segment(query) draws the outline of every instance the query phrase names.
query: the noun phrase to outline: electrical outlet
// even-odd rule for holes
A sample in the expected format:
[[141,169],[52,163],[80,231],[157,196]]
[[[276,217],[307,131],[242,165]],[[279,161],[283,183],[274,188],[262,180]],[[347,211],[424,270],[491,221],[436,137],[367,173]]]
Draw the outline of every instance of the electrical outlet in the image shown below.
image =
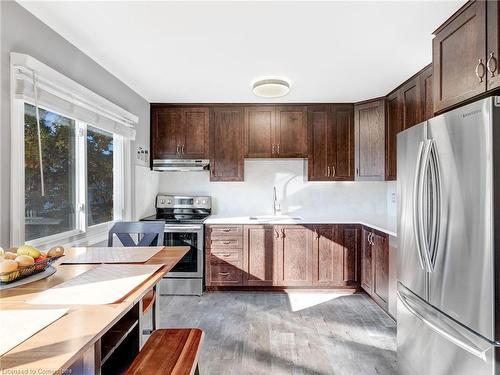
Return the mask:
[[392,203],[396,203],[396,193],[393,192],[391,195],[391,199]]

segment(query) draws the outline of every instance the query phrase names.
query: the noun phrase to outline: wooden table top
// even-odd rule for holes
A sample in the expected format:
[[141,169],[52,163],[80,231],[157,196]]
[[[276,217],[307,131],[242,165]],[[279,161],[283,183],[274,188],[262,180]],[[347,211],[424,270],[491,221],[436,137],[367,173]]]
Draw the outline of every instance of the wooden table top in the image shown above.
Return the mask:
[[[37,306],[26,304],[25,301],[39,293],[98,266],[94,264],[90,265],[57,265],[57,272],[48,278],[14,288],[0,291],[0,309],[35,309],[61,307],[69,308],[68,313],[30,338],[0,357],[0,373],[38,373],[49,374],[58,373],[67,368],[86,351],[93,346],[96,341],[143,297],[155,285],[159,282],[164,275],[170,271],[189,250],[188,246],[174,247],[166,246],[144,264],[161,264],[165,265],[138,287],[132,291],[118,303],[103,305],[49,305]],[[69,254],[76,250],[70,249],[65,252]]]

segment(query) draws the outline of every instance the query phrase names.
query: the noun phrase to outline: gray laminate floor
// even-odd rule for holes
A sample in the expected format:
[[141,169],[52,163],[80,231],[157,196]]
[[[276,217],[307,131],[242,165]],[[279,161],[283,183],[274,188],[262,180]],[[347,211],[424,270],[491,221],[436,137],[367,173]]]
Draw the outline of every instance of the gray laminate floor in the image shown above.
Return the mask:
[[201,297],[162,297],[160,327],[201,327],[206,333],[200,360],[200,371],[202,375],[236,374],[364,374],[397,374],[396,347],[396,325],[366,294],[343,295],[323,294],[310,295],[295,293],[290,297],[283,293],[218,292],[205,294]]

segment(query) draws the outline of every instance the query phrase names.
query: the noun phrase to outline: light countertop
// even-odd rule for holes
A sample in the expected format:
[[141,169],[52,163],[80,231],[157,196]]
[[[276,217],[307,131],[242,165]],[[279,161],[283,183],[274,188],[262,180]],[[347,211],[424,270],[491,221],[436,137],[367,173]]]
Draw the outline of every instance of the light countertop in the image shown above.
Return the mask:
[[[268,224],[272,225],[289,224],[360,224],[374,229],[395,237],[397,236],[396,223],[396,218],[387,216],[374,216],[352,217],[338,217],[331,215],[320,215],[310,216],[289,214],[271,219],[255,220],[251,220],[249,216],[212,215],[203,224]],[[301,220],[294,218],[301,217]]]

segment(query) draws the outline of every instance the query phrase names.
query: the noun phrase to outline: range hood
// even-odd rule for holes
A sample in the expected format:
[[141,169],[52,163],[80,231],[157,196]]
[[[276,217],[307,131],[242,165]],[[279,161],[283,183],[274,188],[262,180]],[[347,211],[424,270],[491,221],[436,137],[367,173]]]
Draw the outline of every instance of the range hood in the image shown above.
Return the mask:
[[209,170],[209,159],[153,159],[153,170],[158,171],[202,171]]

